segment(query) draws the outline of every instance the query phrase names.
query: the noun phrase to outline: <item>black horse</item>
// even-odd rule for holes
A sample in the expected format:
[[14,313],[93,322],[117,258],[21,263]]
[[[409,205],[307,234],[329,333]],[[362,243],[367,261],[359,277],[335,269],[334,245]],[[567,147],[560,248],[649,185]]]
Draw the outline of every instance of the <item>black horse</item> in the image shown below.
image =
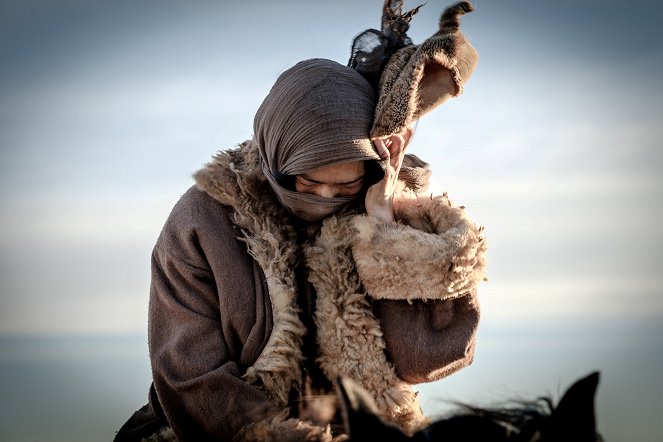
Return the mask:
[[449,442],[470,441],[493,442],[503,441],[540,442],[599,442],[603,440],[596,430],[594,399],[599,379],[599,372],[595,372],[575,382],[564,394],[556,407],[550,398],[542,398],[529,402],[516,402],[517,406],[488,409],[459,404],[460,408],[459,412],[451,417],[436,421],[409,437],[394,426],[386,422],[378,416],[373,399],[361,388],[348,378],[339,378],[338,383],[345,426],[351,441],[438,441]]

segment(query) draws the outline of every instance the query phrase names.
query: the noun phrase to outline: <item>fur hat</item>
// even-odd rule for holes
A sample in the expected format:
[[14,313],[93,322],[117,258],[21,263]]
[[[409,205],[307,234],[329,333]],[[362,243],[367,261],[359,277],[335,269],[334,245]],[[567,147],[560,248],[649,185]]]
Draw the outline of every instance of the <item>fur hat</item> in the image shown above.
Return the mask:
[[460,16],[475,9],[469,1],[462,1],[446,9],[440,17],[439,30],[420,45],[414,45],[406,34],[410,21],[421,6],[402,14],[402,0],[385,0],[382,19],[382,31],[369,29],[355,38],[349,65],[358,71],[376,87],[379,98],[370,135],[376,137],[397,133],[451,97],[460,95],[466,82],[474,70],[478,61],[478,54],[460,30]]

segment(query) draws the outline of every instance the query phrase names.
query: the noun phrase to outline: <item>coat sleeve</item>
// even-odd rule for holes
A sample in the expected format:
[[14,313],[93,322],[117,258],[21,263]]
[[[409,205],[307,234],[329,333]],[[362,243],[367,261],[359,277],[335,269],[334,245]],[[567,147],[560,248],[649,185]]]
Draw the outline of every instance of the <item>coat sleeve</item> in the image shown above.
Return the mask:
[[446,196],[400,199],[395,206],[396,223],[385,223],[368,216],[355,217],[354,224],[357,234],[353,242],[352,251],[358,274],[365,290],[373,301],[373,311],[381,326],[388,356],[400,378],[412,384],[437,380],[470,364],[473,358],[475,338],[479,320],[479,307],[477,297],[477,286],[484,278],[486,244],[481,231],[467,216],[462,207],[453,207]]
[[[198,190],[190,190],[175,207],[155,247],[152,258],[152,277],[149,313],[149,344],[154,384],[161,405],[171,426],[180,441],[230,440],[243,427],[250,423],[275,416],[279,410],[262,391],[240,379],[247,366],[255,361],[271,330],[271,312],[263,279],[232,234],[232,226],[221,206],[210,201]],[[214,237],[207,233],[206,221],[216,225]]]
[[451,374],[471,364],[474,358],[475,342],[479,318],[479,308],[475,290],[464,296],[448,300],[426,301],[419,300],[411,301],[378,300],[374,302],[373,311],[381,325],[388,358],[392,363],[398,377],[411,384],[416,384],[438,380]]

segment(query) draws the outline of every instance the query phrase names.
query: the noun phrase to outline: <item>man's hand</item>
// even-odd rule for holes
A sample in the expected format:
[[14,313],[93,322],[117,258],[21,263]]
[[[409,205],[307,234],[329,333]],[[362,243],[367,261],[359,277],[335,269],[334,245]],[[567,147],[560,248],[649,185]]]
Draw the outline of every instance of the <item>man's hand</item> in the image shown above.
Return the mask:
[[406,148],[413,133],[412,129],[408,127],[399,133],[383,137],[375,138],[372,140],[376,148],[377,152],[384,162],[385,166],[385,174],[383,179],[369,188],[366,195],[365,205],[368,214],[381,220],[387,222],[394,221],[393,204],[394,193],[397,186],[398,175],[401,168]]

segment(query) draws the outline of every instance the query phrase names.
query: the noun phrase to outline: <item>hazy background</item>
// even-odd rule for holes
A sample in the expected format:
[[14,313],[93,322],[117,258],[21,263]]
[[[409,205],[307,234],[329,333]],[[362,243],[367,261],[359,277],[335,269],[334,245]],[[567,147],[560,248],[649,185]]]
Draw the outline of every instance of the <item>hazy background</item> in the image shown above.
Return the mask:
[[[303,59],[322,56],[346,64],[353,36],[368,28],[379,27],[382,1],[181,2],[167,1],[0,0],[0,440],[108,440],[133,410],[145,403],[149,381],[146,327],[150,251],[173,204],[193,182],[191,175],[215,153],[251,137],[253,114],[280,72]],[[446,409],[441,400],[489,401],[549,394],[556,399],[571,382],[595,369],[603,374],[597,398],[598,426],[608,441],[663,440],[663,383],[659,380],[663,357],[663,234],[660,226],[663,207],[663,111],[663,4],[651,1],[476,1],[477,10],[463,19],[464,32],[480,53],[480,63],[463,94],[421,119],[410,150],[432,164],[435,192],[447,191],[455,203],[465,205],[475,221],[486,228],[489,250],[488,282],[480,290],[483,312],[475,364],[443,381],[421,387],[424,409],[432,415]],[[428,1],[413,21],[409,35],[418,44],[435,31],[440,12],[452,1]]]

